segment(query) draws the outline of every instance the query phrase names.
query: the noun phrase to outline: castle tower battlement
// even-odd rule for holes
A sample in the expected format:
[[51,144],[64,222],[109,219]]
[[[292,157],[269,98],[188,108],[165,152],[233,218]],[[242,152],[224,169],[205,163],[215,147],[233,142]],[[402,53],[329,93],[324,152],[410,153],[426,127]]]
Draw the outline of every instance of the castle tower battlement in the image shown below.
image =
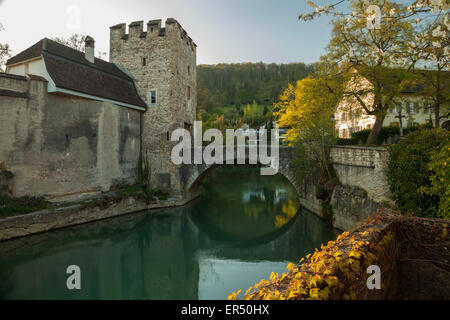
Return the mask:
[[197,99],[196,45],[176,19],[168,18],[162,27],[162,20],[149,20],[144,31],[144,21],[130,22],[128,34],[124,23],[110,27],[110,61],[124,69],[134,78],[139,94],[148,105],[147,111],[142,115],[142,149],[150,164],[152,171],[152,183],[156,186],[167,188],[176,193],[180,193],[182,189],[178,169],[170,160],[171,150],[175,143],[170,142],[172,131],[178,128],[191,128],[195,120]]
[[185,40],[186,45],[190,46],[191,50],[195,50],[197,46],[192,39],[182,27],[178,22],[178,21],[172,18],[168,18],[165,23],[165,27],[163,28],[161,19],[155,20],[150,20],[147,24],[146,32],[144,29],[144,21],[136,21],[129,24],[129,31],[130,32],[126,33],[126,23],[122,23],[111,27],[110,28],[111,39],[114,39],[114,41],[118,41],[120,39],[125,41],[132,38],[150,39],[156,37],[164,37],[168,35],[172,36],[174,34],[179,36],[182,40]]

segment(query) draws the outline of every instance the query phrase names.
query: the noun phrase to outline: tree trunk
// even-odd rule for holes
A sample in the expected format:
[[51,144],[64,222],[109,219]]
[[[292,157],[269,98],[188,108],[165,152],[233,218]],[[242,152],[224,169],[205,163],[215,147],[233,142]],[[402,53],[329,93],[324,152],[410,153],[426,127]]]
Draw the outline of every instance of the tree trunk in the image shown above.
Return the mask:
[[435,118],[435,128],[440,128],[440,105],[441,104],[437,103],[434,108]]
[[380,132],[384,121],[385,115],[381,116],[376,116],[376,120],[371,132],[366,143],[367,144],[376,144],[378,137],[378,136]]

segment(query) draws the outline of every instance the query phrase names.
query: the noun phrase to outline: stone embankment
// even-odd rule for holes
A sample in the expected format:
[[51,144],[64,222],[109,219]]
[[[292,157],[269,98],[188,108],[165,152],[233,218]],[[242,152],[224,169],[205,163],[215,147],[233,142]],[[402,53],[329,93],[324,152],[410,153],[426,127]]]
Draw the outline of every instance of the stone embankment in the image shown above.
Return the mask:
[[149,203],[146,201],[137,197],[129,196],[121,199],[109,199],[105,198],[100,201],[96,201],[90,205],[80,204],[57,208],[44,210],[32,213],[0,219],[0,241],[7,240],[67,227],[86,223],[115,217],[147,210],[166,208],[180,206],[187,204],[191,200],[171,199],[162,201],[160,200]]

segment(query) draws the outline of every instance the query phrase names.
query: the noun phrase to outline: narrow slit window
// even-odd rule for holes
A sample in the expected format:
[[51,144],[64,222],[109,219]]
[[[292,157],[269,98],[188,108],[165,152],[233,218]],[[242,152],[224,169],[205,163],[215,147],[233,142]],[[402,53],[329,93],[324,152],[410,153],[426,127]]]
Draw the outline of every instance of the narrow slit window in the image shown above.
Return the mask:
[[152,105],[156,105],[157,103],[157,92],[156,90],[152,90],[149,95],[149,104]]
[[142,60],[142,65],[145,66],[147,65],[147,61],[145,57],[143,57]]

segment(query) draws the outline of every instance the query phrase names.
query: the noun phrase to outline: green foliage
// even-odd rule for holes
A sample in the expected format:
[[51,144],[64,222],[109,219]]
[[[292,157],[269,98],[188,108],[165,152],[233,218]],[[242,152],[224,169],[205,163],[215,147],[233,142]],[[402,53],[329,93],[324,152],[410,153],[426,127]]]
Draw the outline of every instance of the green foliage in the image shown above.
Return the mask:
[[360,140],[355,138],[336,138],[335,140],[335,144],[338,145],[358,145]]
[[314,70],[314,66],[301,63],[282,64],[246,63],[240,63],[236,64],[201,65],[197,67],[198,83],[198,101],[199,109],[208,109],[212,107],[219,107],[252,104],[254,100],[258,104],[270,105],[278,99],[283,90],[287,87],[288,83],[293,82],[306,77]]
[[433,152],[429,166],[429,170],[432,174],[430,178],[431,184],[430,188],[423,188],[422,190],[426,193],[432,196],[437,196],[440,198],[438,210],[438,216],[444,218],[450,218],[450,185],[449,181],[450,175],[450,143],[444,147],[438,152]]
[[389,147],[390,157],[387,174],[393,199],[396,203],[399,209],[405,212],[412,212],[419,216],[428,217],[437,217],[439,209],[440,193],[428,193],[423,191],[430,189],[431,185],[430,178],[437,173],[429,170],[432,155],[442,150],[450,142],[450,132],[440,129],[433,129],[431,130],[421,130],[415,131],[405,136],[405,139],[398,144]]
[[5,218],[11,216],[29,213],[46,209],[50,206],[50,203],[42,198],[32,197],[25,196],[27,197],[16,198],[4,197],[0,197],[0,218]]
[[215,128],[222,130],[229,128],[240,128],[243,124],[247,124],[251,127],[255,128],[272,120],[273,103],[278,100],[280,95],[290,82],[305,78],[314,71],[314,66],[301,63],[284,64],[244,63],[242,64],[199,65],[197,69],[198,80],[197,78],[198,119],[203,121],[204,129]]
[[141,154],[138,160],[137,169],[137,182],[140,184],[147,184],[150,182],[151,174],[151,168],[146,154],[142,156],[142,151]]
[[[365,144],[370,134],[371,129],[367,129],[352,133],[352,138],[347,139],[343,138],[337,138],[335,145],[360,145]],[[393,137],[400,134],[399,126],[385,126],[387,127],[382,127],[380,131],[376,141],[376,145],[381,145],[386,142],[388,138]],[[419,130],[429,129],[433,129],[433,125],[427,122],[427,123],[415,126],[411,126],[403,129],[404,136],[412,132]]]

